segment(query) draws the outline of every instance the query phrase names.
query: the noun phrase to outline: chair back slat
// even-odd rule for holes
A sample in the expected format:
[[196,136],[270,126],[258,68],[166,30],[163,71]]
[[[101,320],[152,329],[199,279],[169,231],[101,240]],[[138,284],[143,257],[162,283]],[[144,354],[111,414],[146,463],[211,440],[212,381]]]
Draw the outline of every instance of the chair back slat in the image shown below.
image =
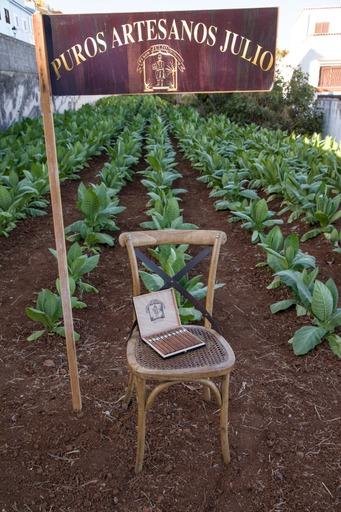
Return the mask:
[[122,233],[119,238],[119,242],[121,246],[125,246],[127,238],[129,237],[134,247],[153,246],[163,244],[175,244],[210,245],[214,245],[217,234],[221,239],[221,243],[226,243],[226,235],[224,232],[215,230],[186,230],[166,229],[164,230],[138,231]]

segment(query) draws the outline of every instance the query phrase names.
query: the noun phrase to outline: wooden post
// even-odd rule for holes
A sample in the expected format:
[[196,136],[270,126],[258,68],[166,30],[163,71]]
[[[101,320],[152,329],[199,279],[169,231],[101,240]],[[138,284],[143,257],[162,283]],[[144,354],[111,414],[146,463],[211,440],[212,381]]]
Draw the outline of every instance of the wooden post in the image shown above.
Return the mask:
[[73,410],[80,411],[82,407],[79,380],[77,358],[74,338],[73,319],[70,293],[63,217],[58,166],[53,115],[52,99],[50,78],[48,70],[48,65],[46,45],[43,24],[43,19],[41,13],[36,13],[33,17],[33,22],[35,41],[36,57],[39,80],[41,109],[43,118],[44,133],[49,177],[51,201],[53,217],[54,230],[58,264],[58,269],[60,281],[60,291],[62,304],[64,323],[71,389]]

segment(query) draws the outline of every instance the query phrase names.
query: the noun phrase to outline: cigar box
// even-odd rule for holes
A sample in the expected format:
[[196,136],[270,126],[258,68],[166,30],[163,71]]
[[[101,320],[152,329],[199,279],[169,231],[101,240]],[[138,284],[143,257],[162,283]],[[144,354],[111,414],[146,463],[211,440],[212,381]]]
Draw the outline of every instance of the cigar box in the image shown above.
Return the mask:
[[166,358],[204,346],[206,344],[200,338],[196,336],[183,326],[181,324],[180,318],[175,296],[174,289],[168,289],[141,295],[133,297],[133,301],[140,333],[142,340],[146,343],[162,357]]

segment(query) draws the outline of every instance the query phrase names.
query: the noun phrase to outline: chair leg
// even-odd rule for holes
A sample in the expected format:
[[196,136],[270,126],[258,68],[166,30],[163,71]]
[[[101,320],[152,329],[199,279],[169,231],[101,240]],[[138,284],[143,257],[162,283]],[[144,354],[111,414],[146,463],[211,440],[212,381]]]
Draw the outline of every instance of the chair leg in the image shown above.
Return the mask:
[[134,384],[133,373],[131,372],[130,371],[129,375],[127,388],[122,400],[124,407],[124,408],[128,408],[131,402],[134,388]]
[[204,386],[203,393],[203,397],[206,402],[210,402],[211,400],[211,391],[209,387],[208,386]]
[[222,402],[220,418],[221,442],[221,446],[223,459],[225,464],[228,464],[230,461],[230,455],[228,435],[228,409],[229,387],[229,373],[223,377],[222,384]]
[[146,416],[145,385],[145,380],[135,377],[134,381],[136,389],[138,410],[137,431],[137,449],[136,458],[135,473],[139,473],[142,471],[144,455],[145,447]]

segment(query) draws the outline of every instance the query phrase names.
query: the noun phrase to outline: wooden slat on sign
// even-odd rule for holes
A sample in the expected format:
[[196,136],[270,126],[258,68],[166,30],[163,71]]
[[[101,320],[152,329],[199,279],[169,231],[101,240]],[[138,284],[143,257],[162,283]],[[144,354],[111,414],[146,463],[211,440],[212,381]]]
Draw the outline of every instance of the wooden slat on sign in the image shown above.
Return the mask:
[[81,411],[82,405],[79,382],[78,368],[75,344],[73,330],[73,319],[69,283],[67,259],[62,208],[58,167],[52,104],[51,89],[47,64],[47,58],[43,26],[42,15],[38,13],[33,16],[33,21],[35,40],[36,56],[40,88],[40,99],[43,118],[44,131],[48,170],[49,174],[50,191],[58,265],[59,276],[60,280],[60,290],[62,305],[65,330],[66,344],[72,397],[72,403],[74,411]]
[[205,11],[62,15],[43,15],[47,46],[53,95],[168,93],[252,91],[271,90],[274,76],[278,8],[258,8]]

